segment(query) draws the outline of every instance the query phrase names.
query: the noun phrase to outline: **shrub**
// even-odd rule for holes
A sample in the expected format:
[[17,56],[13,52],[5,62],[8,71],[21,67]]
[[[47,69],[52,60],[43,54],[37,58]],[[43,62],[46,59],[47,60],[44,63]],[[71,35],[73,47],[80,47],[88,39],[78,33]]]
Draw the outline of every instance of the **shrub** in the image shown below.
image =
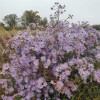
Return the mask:
[[83,28],[83,26],[81,25],[72,24],[71,26],[65,22],[59,22],[57,25],[53,26],[49,23],[45,31],[41,29],[41,31],[37,30],[37,29],[32,32],[28,29],[24,31],[19,32],[16,36],[14,36],[7,46],[7,49],[3,52],[5,56],[6,55],[8,54],[9,60],[3,66],[3,68],[1,74],[5,77],[0,80],[0,83],[5,90],[5,94],[0,97],[5,100],[12,100],[15,98],[21,98],[21,100],[52,100],[59,100],[63,98],[70,99],[75,91],[77,91],[80,84],[81,82],[85,85],[92,80],[98,82],[100,85],[100,71],[95,65],[95,63],[100,61],[100,33],[88,25]]

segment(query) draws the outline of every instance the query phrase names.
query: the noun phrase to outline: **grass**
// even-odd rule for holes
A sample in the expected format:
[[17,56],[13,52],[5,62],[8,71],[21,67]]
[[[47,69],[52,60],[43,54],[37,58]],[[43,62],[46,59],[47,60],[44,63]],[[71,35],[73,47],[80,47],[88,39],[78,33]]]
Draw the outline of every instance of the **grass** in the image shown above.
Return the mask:
[[5,45],[10,38],[12,38],[12,35],[13,37],[16,33],[17,35],[18,30],[13,29],[9,31],[6,31],[1,25],[0,28],[0,72],[2,68],[1,65],[2,67],[3,61],[2,52],[5,46]]

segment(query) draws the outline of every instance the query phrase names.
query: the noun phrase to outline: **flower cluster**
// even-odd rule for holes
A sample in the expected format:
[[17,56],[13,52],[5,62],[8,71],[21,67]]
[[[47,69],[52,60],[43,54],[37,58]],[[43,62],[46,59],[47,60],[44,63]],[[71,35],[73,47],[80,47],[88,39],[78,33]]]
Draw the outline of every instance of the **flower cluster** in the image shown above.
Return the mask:
[[[94,30],[91,26],[87,26],[83,28],[82,25],[71,24],[73,25],[69,27],[69,24],[65,22],[59,22],[57,25],[53,26],[49,23],[46,29],[42,31],[37,30],[37,29],[32,32],[29,29],[24,31],[19,32],[16,36],[14,36],[7,46],[7,52],[5,53],[9,54],[9,61],[3,65],[2,71],[1,73],[4,77],[5,75],[4,79],[0,79],[0,83],[5,90],[5,94],[3,96],[2,94],[2,99],[7,100],[14,100],[14,98],[18,96],[23,100],[29,100],[33,99],[38,100],[45,100],[55,98],[55,99],[56,100],[60,99],[60,95],[62,94],[66,96],[66,98],[71,98],[73,92],[77,90],[78,86],[77,78],[78,79],[80,79],[85,84],[86,84],[89,77],[94,75],[94,80],[100,83],[100,71],[95,71],[95,67],[94,64],[96,60],[100,60],[100,32]],[[59,95],[55,95],[55,97],[52,94],[56,92],[60,94]]]

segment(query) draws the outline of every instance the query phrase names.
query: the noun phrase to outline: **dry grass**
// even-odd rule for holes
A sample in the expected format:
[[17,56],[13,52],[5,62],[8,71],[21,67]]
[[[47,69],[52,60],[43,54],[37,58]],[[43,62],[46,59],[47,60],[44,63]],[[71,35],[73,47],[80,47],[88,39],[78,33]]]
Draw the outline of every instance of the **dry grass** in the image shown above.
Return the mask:
[[18,30],[12,29],[14,30],[6,31],[1,25],[0,27],[0,69],[1,71],[1,67],[3,62],[2,56],[2,52],[4,48],[5,45],[10,38],[12,38],[12,35],[13,37],[16,33],[17,35]]

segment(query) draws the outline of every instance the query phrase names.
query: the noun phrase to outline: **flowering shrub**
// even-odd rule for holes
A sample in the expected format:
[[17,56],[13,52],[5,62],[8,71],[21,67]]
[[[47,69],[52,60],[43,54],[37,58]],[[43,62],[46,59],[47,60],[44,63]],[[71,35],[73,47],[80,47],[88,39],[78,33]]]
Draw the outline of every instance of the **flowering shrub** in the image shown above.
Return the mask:
[[74,25],[73,23],[71,27],[70,25],[65,22],[59,22],[57,25],[53,26],[49,23],[46,29],[42,31],[37,30],[37,29],[32,32],[28,29],[29,30],[19,32],[16,36],[14,36],[7,46],[7,50],[3,52],[5,55],[8,54],[9,60],[3,66],[1,74],[5,77],[1,79],[0,78],[0,83],[5,90],[5,94],[1,96],[3,100],[14,100],[17,96],[21,98],[21,100],[61,100],[61,96],[63,95],[67,98],[71,99],[73,91],[77,91],[79,85],[81,80],[85,85],[86,83],[92,79],[100,84],[100,70],[96,69],[95,67],[95,63],[96,61],[100,62],[100,32],[97,31],[88,25],[83,28],[83,26],[81,25]]

